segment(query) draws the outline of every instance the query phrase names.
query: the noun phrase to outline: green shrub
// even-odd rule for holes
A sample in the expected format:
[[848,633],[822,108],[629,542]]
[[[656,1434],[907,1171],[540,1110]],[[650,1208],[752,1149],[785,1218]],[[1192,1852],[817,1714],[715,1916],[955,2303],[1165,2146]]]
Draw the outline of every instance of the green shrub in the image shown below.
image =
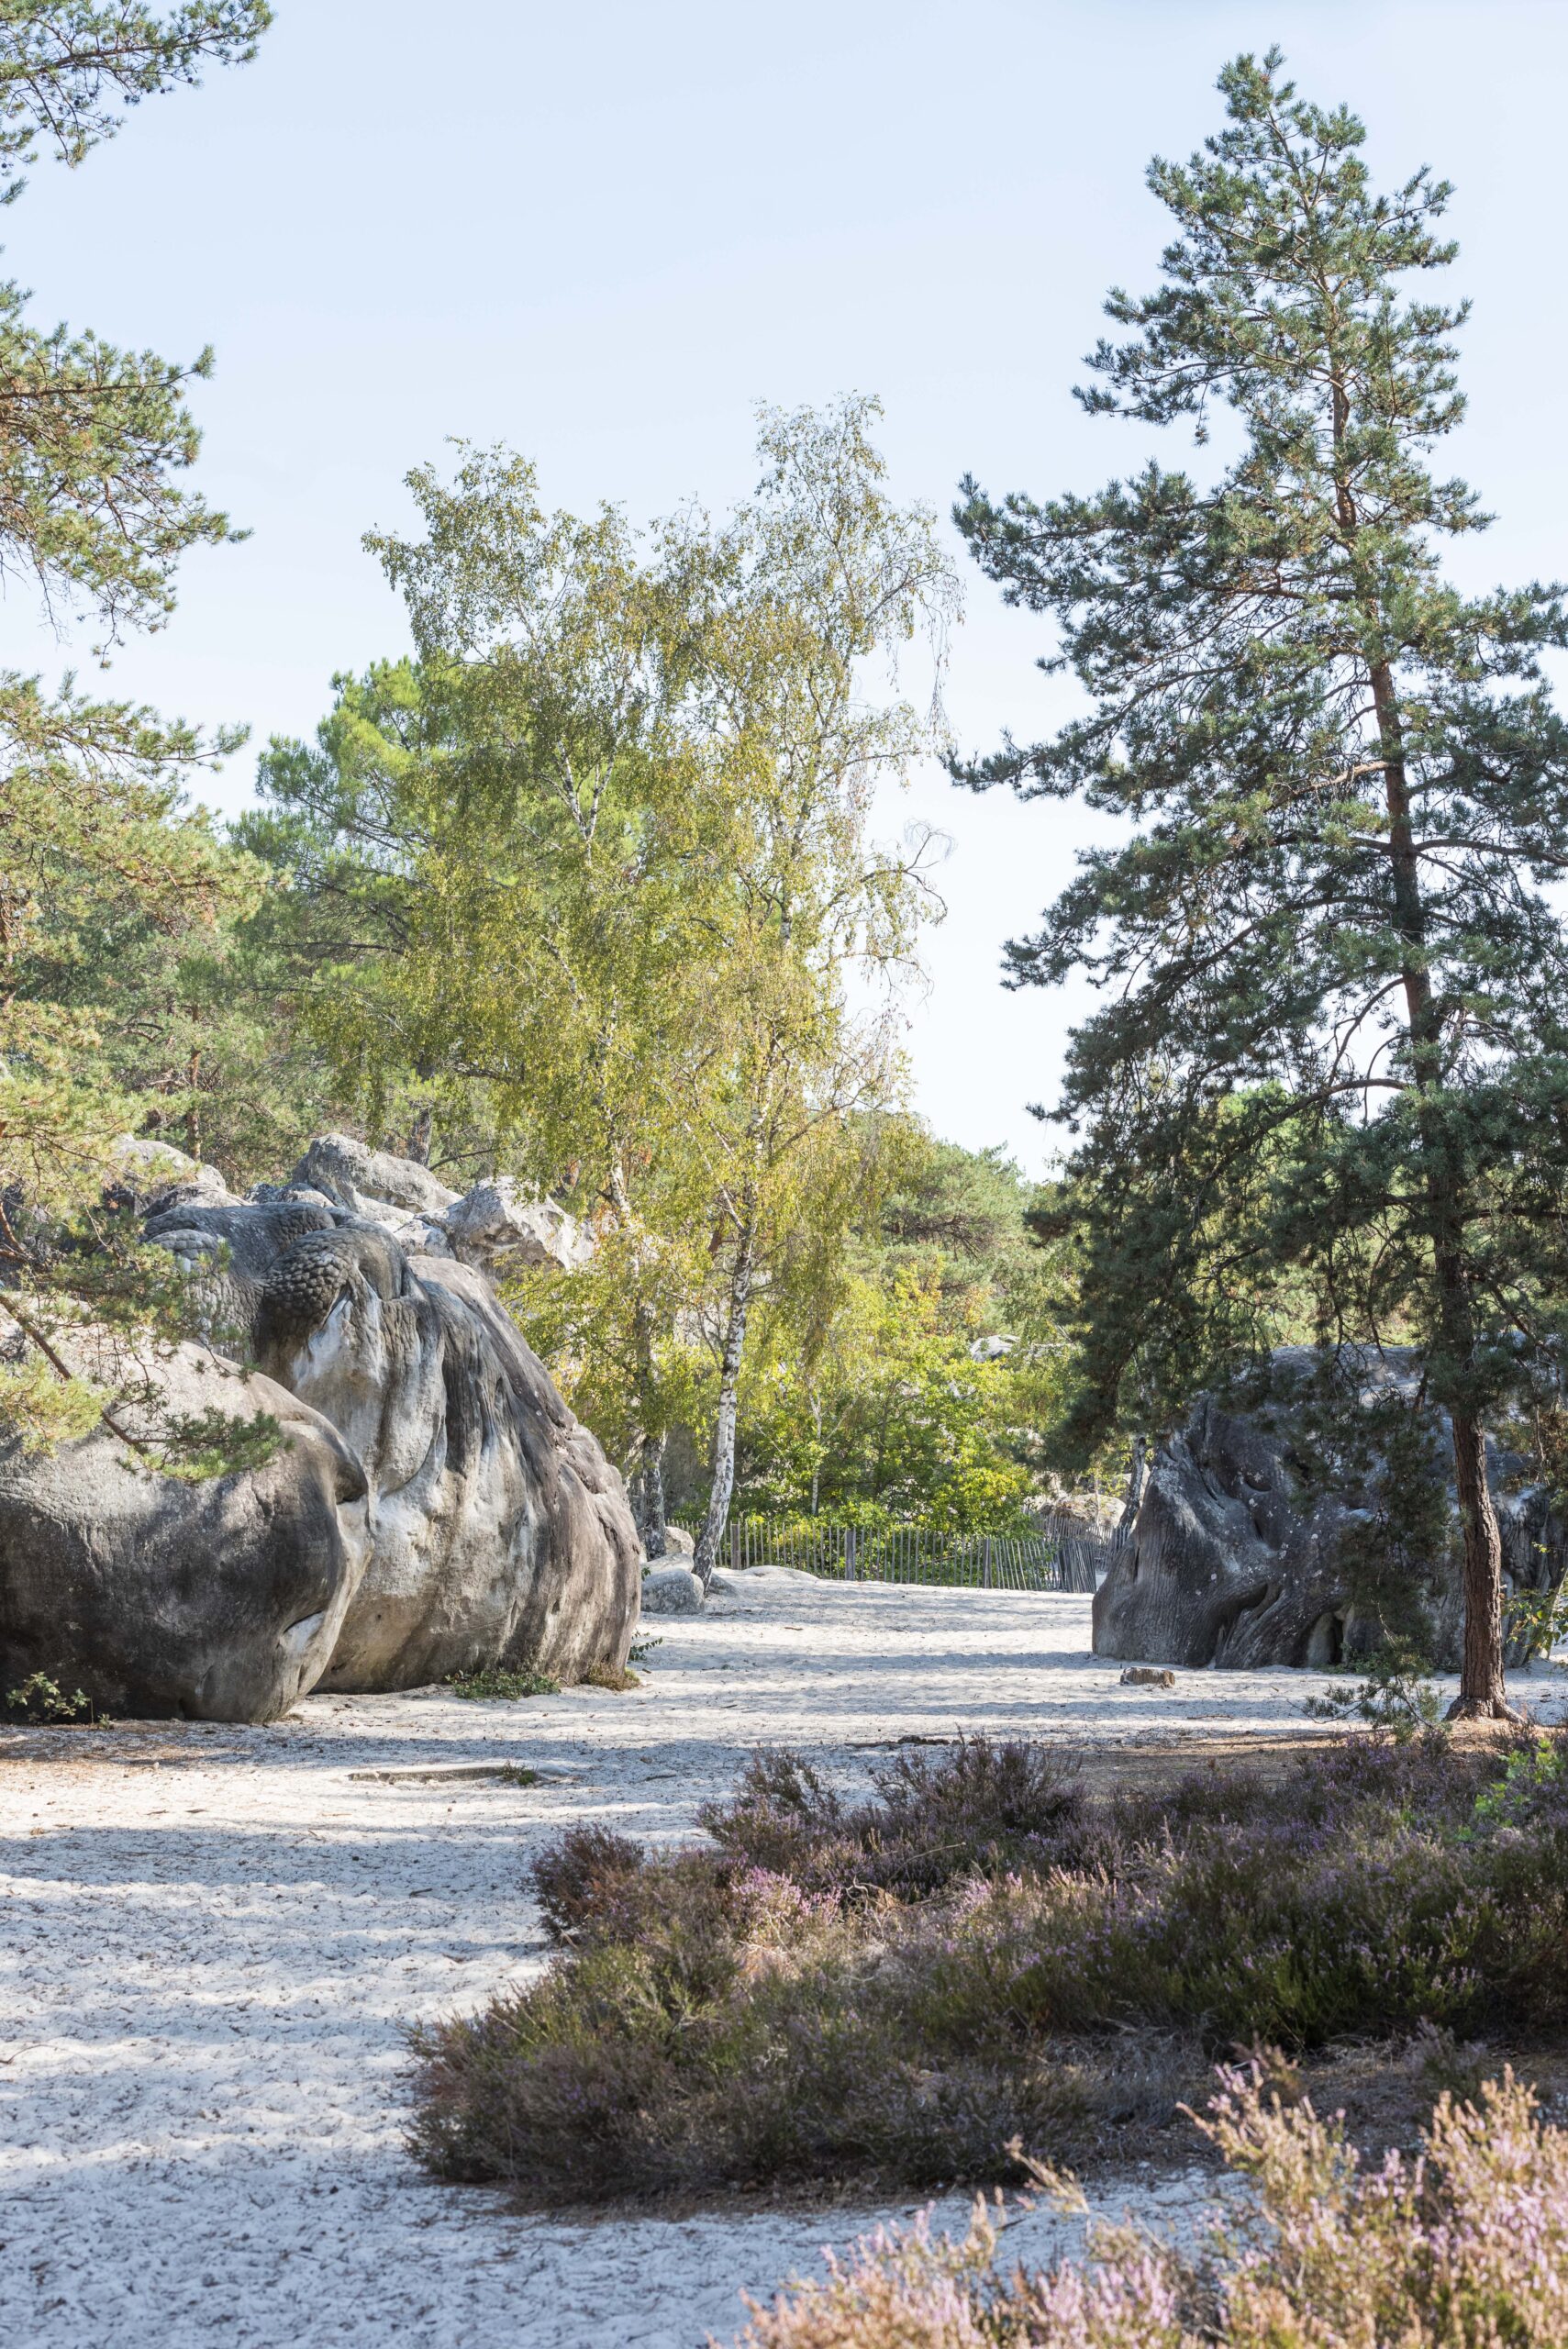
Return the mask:
[[450,1675],[444,1684],[455,1697],[472,1700],[515,1700],[532,1697],[560,1695],[562,1686],[556,1677],[527,1667],[515,1669],[484,1669]]
[[35,1672],[22,1684],[6,1691],[6,1700],[8,1716],[31,1723],[59,1725],[92,1721],[95,1710],[88,1697],[80,1688],[67,1694],[57,1682],[41,1672]]

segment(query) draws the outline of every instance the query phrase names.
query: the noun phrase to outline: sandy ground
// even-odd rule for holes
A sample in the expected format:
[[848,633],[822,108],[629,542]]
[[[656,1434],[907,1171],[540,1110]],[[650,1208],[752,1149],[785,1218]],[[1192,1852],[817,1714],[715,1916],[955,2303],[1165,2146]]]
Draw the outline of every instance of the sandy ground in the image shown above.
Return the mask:
[[[660,1639],[639,1691],[477,1705],[439,1694],[308,1701],[274,1729],[150,1725],[97,1731],[0,1732],[0,2329],[17,2346],[302,2349],[418,2343],[421,2349],[693,2348],[737,2332],[741,2286],[763,2295],[888,2212],[728,2211],[573,2224],[516,2215],[494,2194],[430,2184],[405,2154],[407,2023],[476,2004],[499,1984],[533,1975],[545,1954],[522,1875],[530,1852],[568,1821],[594,1819],[654,1839],[685,1832],[702,1798],[728,1788],[746,1748],[788,1742],[857,1773],[896,1739],[981,1731],[1116,1746],[1262,1740],[1300,1728],[1307,1674],[1179,1674],[1174,1692],[1127,1688],[1089,1653],[1087,1598],[835,1586],[770,1574],[698,1620],[649,1624]],[[1198,2173],[1104,2183],[1095,2204],[1191,2225],[1211,2184]],[[1037,2260],[1079,2240],[1078,2226],[1043,2211],[1021,2220],[1008,2243]],[[547,1772],[539,1784],[361,1775],[510,1764]],[[1550,1719],[1568,1709],[1539,1671],[1520,1690]]]

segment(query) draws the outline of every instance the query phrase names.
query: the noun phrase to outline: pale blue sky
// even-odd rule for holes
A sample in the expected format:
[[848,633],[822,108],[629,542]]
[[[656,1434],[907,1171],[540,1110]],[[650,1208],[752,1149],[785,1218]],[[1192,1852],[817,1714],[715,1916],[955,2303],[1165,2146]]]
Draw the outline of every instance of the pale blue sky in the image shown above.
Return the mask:
[[[402,617],[359,538],[407,514],[400,476],[454,435],[508,441],[536,458],[552,503],[617,499],[641,519],[694,493],[716,507],[750,487],[752,403],[818,401],[848,388],[880,393],[895,490],[945,510],[965,468],[995,489],[1086,487],[1140,454],[1123,429],[1081,417],[1069,396],[1108,283],[1151,284],[1164,218],[1141,184],[1150,152],[1185,153],[1218,119],[1214,74],[1236,50],[1280,41],[1304,90],[1364,116],[1375,167],[1390,177],[1427,161],[1455,182],[1456,284],[1476,298],[1463,370],[1473,411],[1455,457],[1500,520],[1464,553],[1469,578],[1568,572],[1561,128],[1568,96],[1568,0],[1278,0],[1271,6],[1185,0],[800,0],[788,9],[710,1],[283,0],[256,64],[145,107],[73,176],[41,163],[23,201],[0,218],[7,271],[36,290],[35,312],[176,357],[216,344],[217,375],[197,390],[203,484],[253,536],[188,561],[179,614],[164,635],[127,650],[107,684],[193,719],[307,733],[326,707],[329,674],[403,647]],[[940,1129],[971,1144],[1003,1140],[1037,1169],[1051,1141],[1023,1105],[1051,1090],[1068,1002],[996,985],[1000,940],[1031,924],[1086,831],[1073,811],[973,799],[927,777],[907,806],[954,838],[943,878],[951,918],[930,942],[931,991],[909,1029],[920,1105]],[[1041,729],[1062,695],[1030,672],[1040,635],[973,577],[948,701],[966,746]],[[15,592],[0,610],[0,659],[53,672],[66,657]],[[254,743],[211,795],[233,807],[249,792]]]

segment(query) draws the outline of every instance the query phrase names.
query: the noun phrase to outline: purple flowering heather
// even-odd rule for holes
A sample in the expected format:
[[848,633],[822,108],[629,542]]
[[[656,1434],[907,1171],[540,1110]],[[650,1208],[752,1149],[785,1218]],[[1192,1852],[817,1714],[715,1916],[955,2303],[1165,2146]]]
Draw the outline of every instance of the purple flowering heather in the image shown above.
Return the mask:
[[902,1761],[857,1805],[786,1754],[754,1760],[731,1803],[707,1812],[708,1843],[656,1854],[603,1830],[573,1830],[537,1862],[535,1883],[559,1953],[542,1982],[423,2034],[418,2152],[441,2175],[505,2180],[533,2203],[779,2181],[1000,2182],[1016,2175],[1006,2146],[1073,2161],[1124,2122],[1165,2126],[1177,2101],[1201,2091],[1206,2049],[1268,2042],[1301,2053],[1362,2037],[1551,2029],[1568,2021],[1568,1783],[1561,1740],[1521,1740],[1502,1753],[1461,1755],[1436,1740],[1399,1747],[1358,1737],[1309,1755],[1277,1783],[1239,1774],[1092,1804],[1060,1753],[974,1740],[941,1758]]
[[1308,2102],[1285,2107],[1262,2088],[1262,2069],[1226,2073],[1202,2127],[1254,2191],[1240,2225],[1216,2223],[1210,2258],[1197,2266],[1133,2228],[1092,2232],[1088,2258],[1033,2277],[997,2270],[995,2236],[981,2205],[966,2242],[932,2241],[928,2227],[873,2237],[819,2283],[794,2287],[752,2317],[736,2349],[1562,2349],[1568,2341],[1568,2133],[1541,2124],[1529,2094],[1508,2074],[1484,2087],[1478,2106],[1440,2099],[1418,2160],[1393,2154],[1365,2176],[1337,2123],[1320,2121]]

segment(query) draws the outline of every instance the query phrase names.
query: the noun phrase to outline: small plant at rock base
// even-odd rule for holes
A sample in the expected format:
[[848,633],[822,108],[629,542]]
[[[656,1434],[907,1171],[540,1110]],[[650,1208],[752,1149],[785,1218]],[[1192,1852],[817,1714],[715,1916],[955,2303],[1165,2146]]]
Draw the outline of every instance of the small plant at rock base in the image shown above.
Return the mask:
[[639,1637],[634,1639],[628,1652],[628,1663],[629,1667],[646,1662],[655,1649],[663,1643],[659,1636]]
[[41,1672],[35,1672],[22,1684],[6,1691],[6,1705],[8,1715],[34,1724],[72,1724],[94,1720],[94,1709],[89,1698],[80,1689],[66,1694],[57,1682]]
[[555,1676],[531,1668],[488,1668],[450,1675],[444,1685],[454,1696],[470,1700],[512,1700],[561,1694],[561,1684]]
[[605,1664],[596,1664],[590,1666],[584,1675],[584,1685],[616,1693],[624,1693],[641,1686],[640,1675],[628,1668],[619,1668]]
[[1307,1716],[1344,1723],[1356,1717],[1403,1743],[1423,1734],[1446,1734],[1440,1693],[1426,1674],[1426,1660],[1419,1651],[1401,1643],[1391,1643],[1367,1659],[1366,1677],[1354,1687],[1307,1697],[1301,1709]]

